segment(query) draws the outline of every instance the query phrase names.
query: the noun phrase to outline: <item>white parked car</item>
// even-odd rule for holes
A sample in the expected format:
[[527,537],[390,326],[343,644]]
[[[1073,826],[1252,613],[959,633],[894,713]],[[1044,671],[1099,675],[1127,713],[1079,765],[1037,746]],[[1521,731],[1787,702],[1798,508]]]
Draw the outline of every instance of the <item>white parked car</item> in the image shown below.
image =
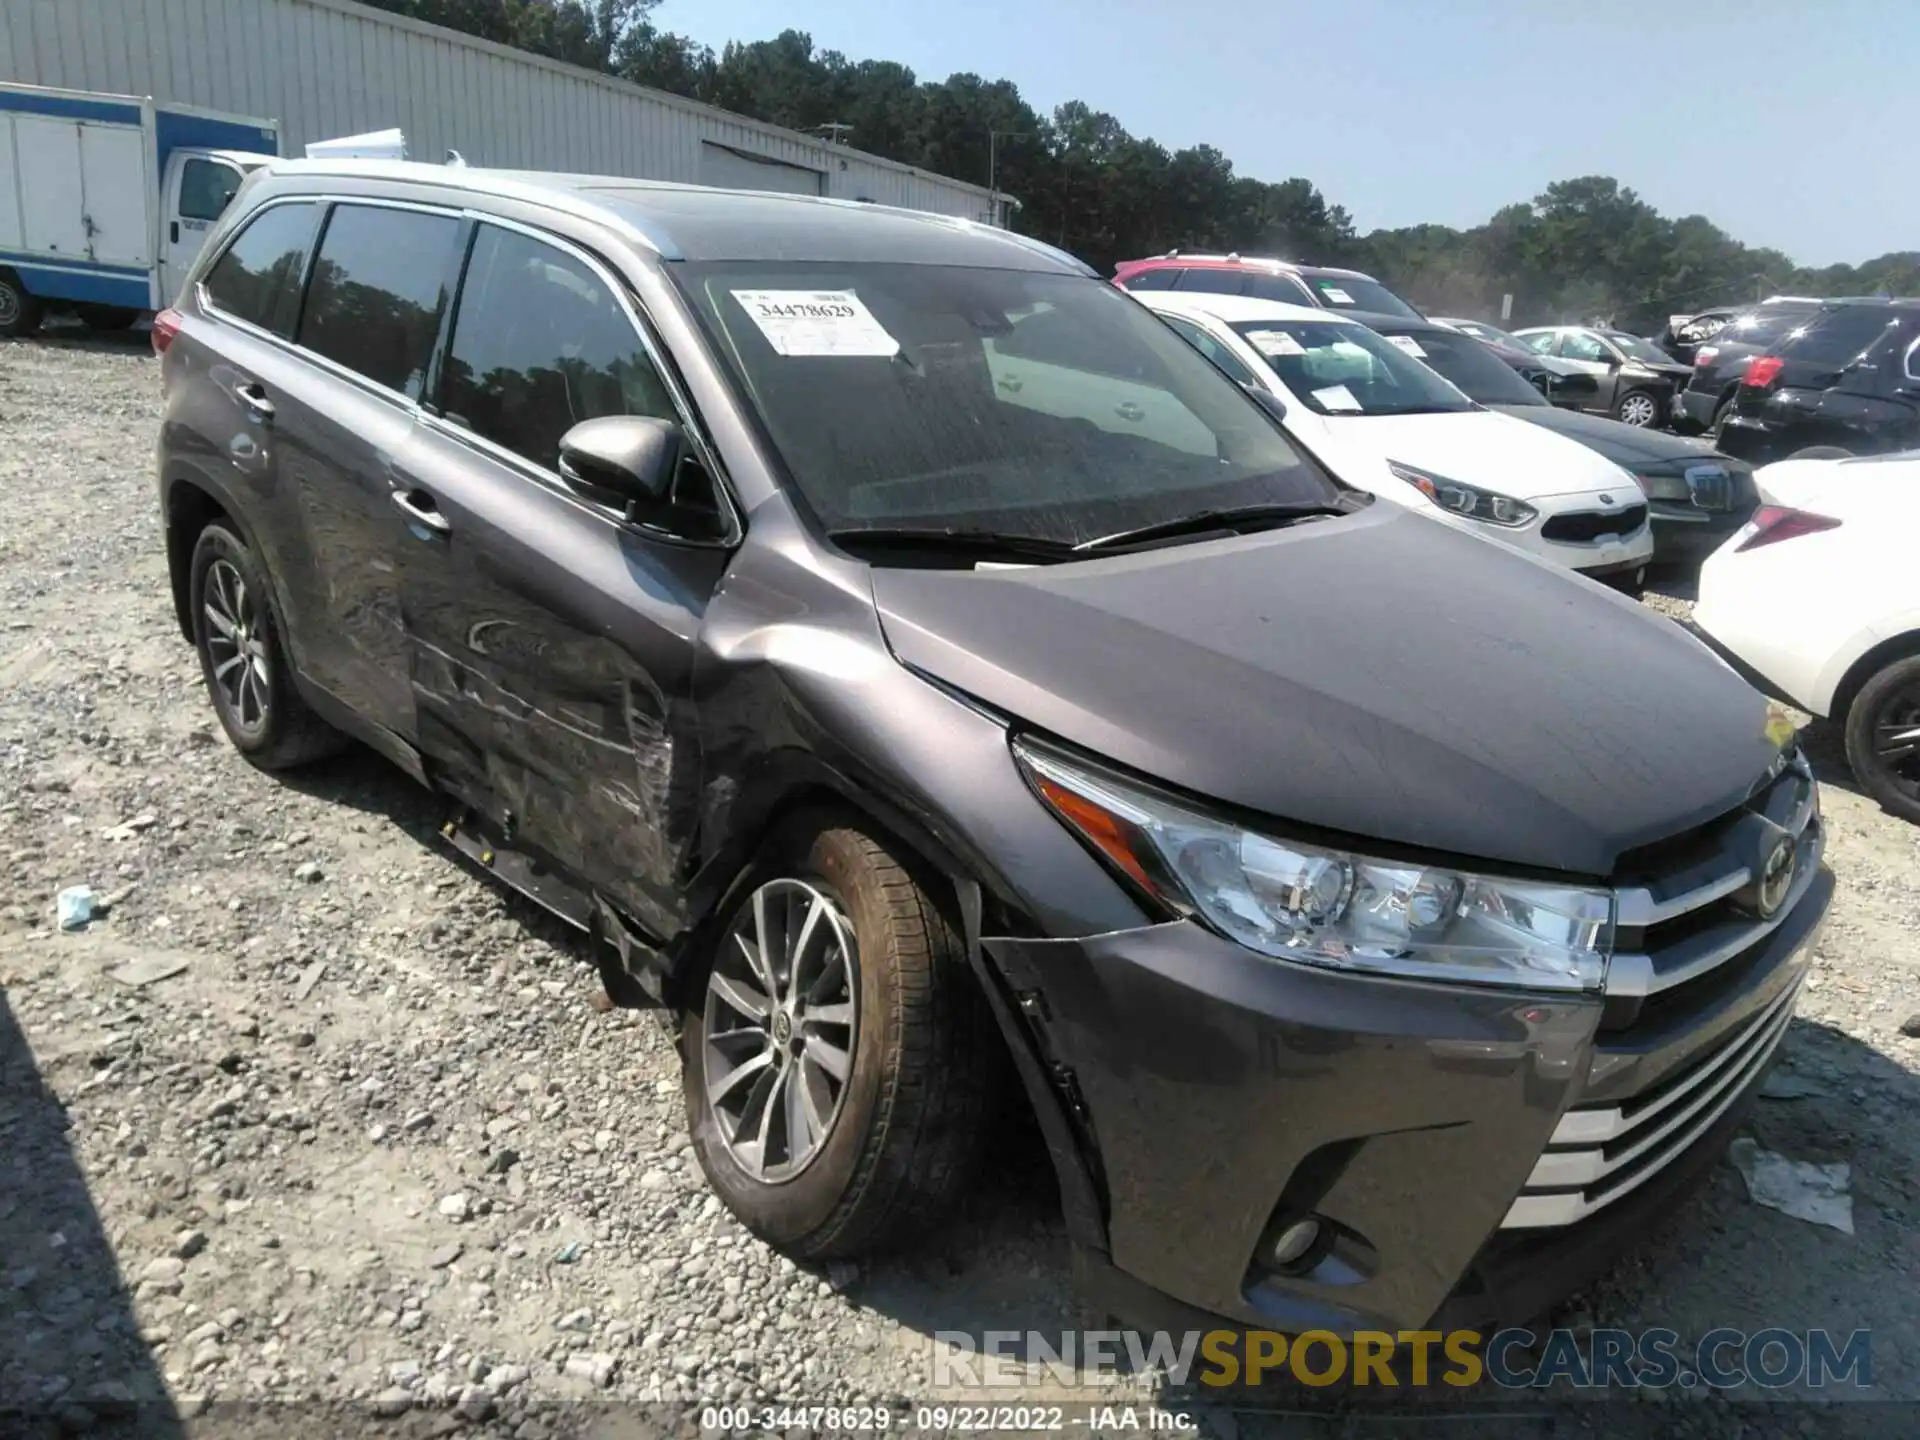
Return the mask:
[[1654,549],[1645,494],[1631,475],[1584,445],[1475,403],[1422,362],[1404,337],[1390,341],[1359,323],[1320,309],[1241,297],[1148,290],[1135,295],[1242,384],[1277,399],[1285,409],[1284,424],[1307,448],[1321,454],[1343,478],[1380,496],[1635,592]]
[[1843,725],[1849,763],[1863,787],[1889,811],[1920,824],[1920,551],[1920,452],[1863,458],[1788,460],[1756,471],[1762,507],[1703,564],[1693,623],[1732,661],[1795,706]]

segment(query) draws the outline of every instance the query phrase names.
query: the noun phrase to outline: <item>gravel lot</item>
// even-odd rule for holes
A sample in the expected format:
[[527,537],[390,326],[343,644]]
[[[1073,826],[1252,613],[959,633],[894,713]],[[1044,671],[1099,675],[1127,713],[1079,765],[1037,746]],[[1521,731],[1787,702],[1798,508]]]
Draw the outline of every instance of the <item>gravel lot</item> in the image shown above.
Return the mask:
[[[1066,1246],[1043,1162],[1016,1151],[954,1224],[910,1258],[816,1274],[752,1242],[707,1193],[687,1148],[674,1056],[647,1016],[597,1012],[584,948],[537,910],[473,877],[436,844],[433,801],[364,751],[282,781],[253,772],[220,738],[168,600],[149,466],[160,396],[144,340],[0,342],[0,1151],[0,1405],[33,1408],[70,1432],[109,1422],[126,1402],[170,1394],[191,1431],[219,1424],[224,1400],[306,1400],[389,1414],[396,1431],[479,1427],[533,1437],[614,1424],[614,1408],[544,1403],[593,1397],[692,1403],[761,1396],[816,1403],[929,1398],[929,1338],[936,1329],[1057,1329],[1070,1322]],[[1840,893],[1780,1073],[1806,1094],[1761,1102],[1749,1131],[1764,1146],[1801,1160],[1850,1162],[1856,1234],[1849,1236],[1758,1207],[1726,1164],[1681,1222],[1654,1237],[1569,1315],[1573,1324],[1666,1325],[1692,1338],[1716,1326],[1871,1329],[1877,1397],[1920,1399],[1920,1037],[1920,904],[1920,835],[1854,794],[1833,737],[1817,730]],[[1648,1407],[1667,1430],[1720,1428],[1756,1392]],[[112,908],[79,935],[55,931],[55,893],[82,882]],[[1216,1433],[1259,1433],[1268,1422],[1214,1412]],[[1541,1411],[1514,1433],[1569,1433]]]

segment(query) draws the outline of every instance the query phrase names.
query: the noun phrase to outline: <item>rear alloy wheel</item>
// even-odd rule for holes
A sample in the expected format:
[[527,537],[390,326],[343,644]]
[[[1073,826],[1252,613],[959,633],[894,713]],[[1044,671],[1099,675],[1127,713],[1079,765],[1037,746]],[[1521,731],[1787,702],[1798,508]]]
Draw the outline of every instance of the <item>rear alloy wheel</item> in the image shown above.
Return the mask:
[[1846,726],[1846,751],[1853,772],[1867,792],[1892,815],[1920,824],[1920,656],[1911,656],[1893,662],[1874,675],[1859,692],[1849,710]]
[[190,579],[194,636],[210,698],[228,738],[249,761],[263,769],[278,770],[335,753],[345,740],[307,706],[295,687],[266,581],[252,552],[231,530],[216,522],[201,532],[193,550]]
[[1648,391],[1637,390],[1629,392],[1618,400],[1615,407],[1615,418],[1623,423],[1641,428],[1651,427],[1659,419],[1660,407],[1657,398]]
[[936,1226],[975,1171],[1002,1094],[1004,1046],[969,966],[959,929],[913,873],[857,821],[822,823],[818,817],[786,824],[745,878],[688,993],[691,997],[679,1038],[689,1127],[696,1157],[717,1195],[756,1234],[799,1258],[822,1259],[868,1253]]

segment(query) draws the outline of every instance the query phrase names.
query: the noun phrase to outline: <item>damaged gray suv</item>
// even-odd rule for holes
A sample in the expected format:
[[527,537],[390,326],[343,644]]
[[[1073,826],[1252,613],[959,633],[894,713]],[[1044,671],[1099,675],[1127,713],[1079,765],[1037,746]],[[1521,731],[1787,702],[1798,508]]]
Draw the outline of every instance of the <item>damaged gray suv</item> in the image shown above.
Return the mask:
[[1051,1154],[1087,1305],[1138,1324],[1204,1316],[1271,1328],[1403,1328],[1531,1315],[1602,1266],[1716,1154],[1784,1032],[1831,889],[1813,777],[1758,695],[1682,630],[1589,583],[1356,492],[1290,442],[1272,415],[1130,298],[1057,250],[954,219],[795,197],[401,164],[284,162],[248,181],[156,335],[167,392],[157,471],[174,600],[227,736],[262,768],[310,762],[356,737],[445,799],[452,845],[592,934],[610,995],[675,1015],[693,1145],[713,1189],[753,1231],[798,1257],[846,1256],[919,1236],[986,1163],[1014,1105],[1030,1106]]

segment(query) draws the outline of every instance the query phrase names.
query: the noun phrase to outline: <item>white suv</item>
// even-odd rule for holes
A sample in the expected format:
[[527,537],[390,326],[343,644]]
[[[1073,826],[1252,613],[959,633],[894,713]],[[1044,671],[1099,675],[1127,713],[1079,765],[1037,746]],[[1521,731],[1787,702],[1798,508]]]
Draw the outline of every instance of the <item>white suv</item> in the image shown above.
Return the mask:
[[1478,405],[1421,362],[1418,342],[1410,337],[1385,338],[1365,326],[1319,309],[1241,297],[1150,291],[1135,296],[1242,384],[1281,403],[1286,428],[1348,480],[1386,498],[1630,591],[1638,591],[1654,549],[1645,496],[1633,476],[1579,443]]

